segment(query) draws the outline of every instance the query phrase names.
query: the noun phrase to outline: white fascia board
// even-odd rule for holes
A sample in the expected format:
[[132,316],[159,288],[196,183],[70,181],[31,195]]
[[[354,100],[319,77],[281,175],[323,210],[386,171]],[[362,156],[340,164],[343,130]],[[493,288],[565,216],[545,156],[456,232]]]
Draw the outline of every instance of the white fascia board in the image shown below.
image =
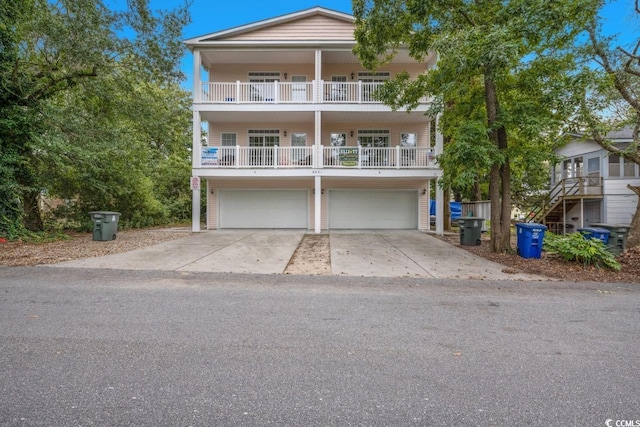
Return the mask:
[[188,39],[183,42],[190,47],[197,44],[206,43],[206,40],[219,38],[231,35],[236,35],[266,27],[276,24],[281,23],[316,14],[322,14],[353,23],[355,19],[352,15],[320,7],[313,8],[304,10],[247,24],[216,32]]
[[342,49],[352,49],[356,44],[355,40],[291,40],[275,41],[263,40],[261,41],[219,41],[203,42],[187,46],[190,50],[199,49],[203,50],[212,49],[240,49],[244,48],[248,49],[263,48],[289,48],[293,47],[298,48],[317,48],[315,47]]

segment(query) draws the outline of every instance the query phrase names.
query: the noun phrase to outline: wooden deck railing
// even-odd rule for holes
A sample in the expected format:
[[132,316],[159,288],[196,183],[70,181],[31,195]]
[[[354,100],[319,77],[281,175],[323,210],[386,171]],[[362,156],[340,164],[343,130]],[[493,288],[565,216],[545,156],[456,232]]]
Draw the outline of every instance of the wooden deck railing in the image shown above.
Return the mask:
[[549,212],[550,212],[564,200],[571,199],[577,199],[590,196],[601,196],[603,193],[603,182],[602,177],[581,177],[577,178],[567,178],[560,181],[554,186],[544,198],[541,205],[533,209],[528,219],[531,222],[541,222]]

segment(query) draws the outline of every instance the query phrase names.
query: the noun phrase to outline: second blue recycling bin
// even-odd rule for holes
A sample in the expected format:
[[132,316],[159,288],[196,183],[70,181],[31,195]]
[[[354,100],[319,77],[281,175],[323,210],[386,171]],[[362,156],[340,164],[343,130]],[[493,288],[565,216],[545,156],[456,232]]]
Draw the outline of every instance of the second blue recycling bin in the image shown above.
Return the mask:
[[545,225],[536,223],[516,223],[517,235],[517,251],[520,256],[524,258],[541,258],[543,244],[544,234],[547,228]]
[[603,228],[598,228],[586,227],[584,228],[578,228],[577,231],[581,233],[584,237],[588,239],[592,239],[601,240],[605,246],[609,243],[608,242],[611,231]]

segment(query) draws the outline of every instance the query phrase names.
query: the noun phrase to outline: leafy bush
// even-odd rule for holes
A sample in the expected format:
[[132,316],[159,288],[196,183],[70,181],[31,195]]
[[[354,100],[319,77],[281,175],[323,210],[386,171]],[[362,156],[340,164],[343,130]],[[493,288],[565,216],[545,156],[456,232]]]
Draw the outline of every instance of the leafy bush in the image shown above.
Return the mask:
[[601,240],[585,238],[581,233],[577,232],[564,236],[551,233],[546,233],[544,237],[543,248],[548,254],[555,254],[560,256],[567,261],[572,261],[581,262],[585,267],[591,265],[599,268],[603,267],[618,271],[620,270],[621,266],[616,260],[613,254],[609,252],[604,244]]

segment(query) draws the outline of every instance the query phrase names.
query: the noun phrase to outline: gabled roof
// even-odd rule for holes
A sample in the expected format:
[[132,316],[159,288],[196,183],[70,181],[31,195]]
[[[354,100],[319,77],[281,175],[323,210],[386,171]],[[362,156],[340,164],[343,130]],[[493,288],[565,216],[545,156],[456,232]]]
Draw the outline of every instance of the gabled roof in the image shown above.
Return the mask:
[[[620,142],[631,141],[633,137],[633,127],[630,125],[628,125],[619,129],[610,131],[604,136],[604,138],[613,142]],[[579,132],[575,133],[569,133],[576,138],[588,139],[588,140],[592,139],[591,135],[587,132]]]
[[199,45],[207,45],[239,37],[248,33],[252,33],[282,25],[314,17],[323,17],[338,21],[352,25],[355,20],[352,15],[317,6],[312,8],[276,17],[263,20],[248,24],[200,36],[189,39],[184,42],[187,46],[192,47]]

